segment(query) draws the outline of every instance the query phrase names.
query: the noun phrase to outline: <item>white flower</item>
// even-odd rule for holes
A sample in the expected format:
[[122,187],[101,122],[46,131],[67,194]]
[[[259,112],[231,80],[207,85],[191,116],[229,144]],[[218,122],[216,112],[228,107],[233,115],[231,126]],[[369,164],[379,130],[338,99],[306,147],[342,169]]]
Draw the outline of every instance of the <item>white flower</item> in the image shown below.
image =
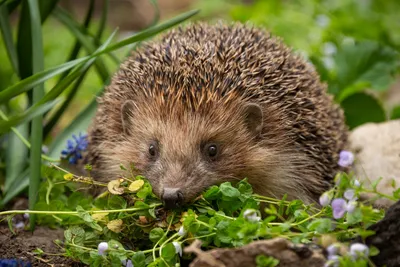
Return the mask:
[[324,193],[320,196],[319,201],[320,205],[324,207],[330,204],[330,198],[328,194],[329,193]]
[[182,256],[182,248],[180,244],[181,243],[175,242],[173,242],[173,244],[175,248],[175,252],[181,256]]
[[339,245],[334,243],[335,244],[330,244],[332,245],[328,246],[326,250],[327,250],[329,256],[332,256],[337,254],[339,250]]
[[245,210],[243,214],[244,218],[248,220],[248,221],[255,222],[260,221],[261,219],[261,217],[257,216],[257,211],[253,209],[248,209],[246,210]]
[[337,49],[335,44],[331,42],[328,42],[324,43],[323,51],[324,55],[329,56],[331,56],[337,52]]
[[321,14],[316,17],[316,24],[322,28],[324,28],[328,26],[330,22],[330,18],[327,16],[323,14]]
[[328,257],[328,261],[325,263],[324,267],[339,267],[339,261],[340,257],[336,255],[329,255]]
[[350,255],[355,259],[356,259],[360,256],[363,256],[368,257],[369,253],[369,249],[365,244],[359,243],[355,243],[350,246]]
[[183,226],[181,226],[178,232],[178,235],[181,236],[185,236],[187,232],[186,231]]
[[355,191],[353,189],[349,189],[344,192],[344,196],[346,199],[350,201],[351,200],[355,200],[358,198],[356,197],[355,196]]
[[357,206],[357,202],[355,201],[349,201],[347,205],[346,206],[346,211],[349,213],[353,213],[355,209]]
[[355,179],[354,182],[354,186],[356,187],[360,187],[360,185],[361,185],[359,180]]
[[25,227],[25,223],[21,221],[19,222],[17,222],[14,226],[16,227],[14,228],[21,229]]
[[23,217],[26,219],[29,219],[29,214],[28,213],[24,213]]
[[106,242],[101,242],[100,244],[99,242],[98,249],[98,254],[100,255],[104,255],[105,252],[108,248],[108,243]]

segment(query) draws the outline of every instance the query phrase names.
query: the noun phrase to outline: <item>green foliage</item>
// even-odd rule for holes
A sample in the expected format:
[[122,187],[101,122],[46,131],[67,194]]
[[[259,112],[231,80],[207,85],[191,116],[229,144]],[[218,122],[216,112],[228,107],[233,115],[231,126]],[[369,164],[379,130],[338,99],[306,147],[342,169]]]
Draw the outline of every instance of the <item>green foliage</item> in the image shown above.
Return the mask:
[[[253,194],[251,185],[245,179],[233,185],[228,182],[209,188],[196,200],[176,210],[166,210],[152,192],[150,183],[142,177],[123,177],[123,182],[116,180],[108,183],[120,182],[116,188],[95,181],[89,177],[78,177],[58,167],[46,167],[41,171],[45,173],[46,183],[42,184],[39,193],[39,200],[35,207],[35,211],[10,211],[0,212],[0,216],[24,212],[37,214],[39,224],[65,227],[65,256],[73,258],[92,266],[103,266],[118,265],[123,261],[130,260],[137,266],[174,266],[180,263],[182,258],[191,259],[193,255],[180,255],[183,247],[187,246],[195,239],[201,239],[204,249],[218,247],[240,247],[256,240],[282,237],[296,243],[316,242],[323,247],[336,243],[346,247],[350,239],[359,236],[365,238],[375,233],[366,228],[383,218],[384,212],[358,201],[354,210],[340,218],[332,219],[333,207],[329,205],[319,208],[312,204],[307,205],[299,200],[276,199]],[[356,183],[354,178],[344,173],[339,173],[335,180],[335,186],[327,192],[330,199],[343,197],[345,191],[353,189],[356,199],[362,193],[367,192],[396,201],[400,195],[395,190],[392,195],[385,195],[375,190],[379,181],[368,188]],[[110,189],[95,199],[76,191],[94,183]],[[341,266],[366,266],[367,258],[361,258],[356,261],[348,253],[341,250],[340,258]],[[264,255],[260,255],[256,257],[257,266],[277,266],[280,260]],[[104,253],[97,247],[102,242],[106,242],[108,248]],[[142,186],[133,192],[128,189],[134,183]],[[375,255],[380,252],[371,246],[370,255]],[[118,190],[119,186],[125,192],[121,195]],[[331,243],[326,242],[328,236]]]

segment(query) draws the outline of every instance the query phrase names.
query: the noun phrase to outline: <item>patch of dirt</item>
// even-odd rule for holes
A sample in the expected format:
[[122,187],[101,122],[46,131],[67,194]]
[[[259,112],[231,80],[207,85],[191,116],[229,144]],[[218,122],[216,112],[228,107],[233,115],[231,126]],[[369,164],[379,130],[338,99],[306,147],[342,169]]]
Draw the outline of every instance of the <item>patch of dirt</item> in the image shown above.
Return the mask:
[[322,249],[316,246],[295,245],[283,238],[275,238],[275,239],[255,241],[247,245],[237,248],[220,248],[207,251],[202,251],[200,248],[201,242],[197,240],[188,247],[184,248],[186,253],[193,253],[197,255],[196,259],[190,264],[190,267],[242,267],[240,266],[252,267],[256,267],[256,257],[259,255],[271,256],[278,260],[279,260],[279,267],[296,267],[300,266],[315,267],[323,266],[326,260]]
[[[55,230],[44,227],[37,227],[33,234],[31,231],[21,230],[15,231],[16,235],[13,234],[8,227],[4,225],[0,225],[0,259],[19,259],[31,263],[31,266],[85,266],[80,263],[74,261],[68,258],[61,256],[63,252],[61,248],[56,245],[53,241],[57,239],[63,240],[63,230],[59,229]],[[41,255],[40,257],[33,254],[33,250],[39,248],[46,253],[49,253],[53,255]]]

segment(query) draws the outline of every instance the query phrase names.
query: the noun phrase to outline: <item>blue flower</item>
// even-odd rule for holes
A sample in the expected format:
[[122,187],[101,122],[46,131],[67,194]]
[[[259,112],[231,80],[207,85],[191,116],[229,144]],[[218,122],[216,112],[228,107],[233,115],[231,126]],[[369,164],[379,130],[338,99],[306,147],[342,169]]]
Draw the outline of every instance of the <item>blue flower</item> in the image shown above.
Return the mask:
[[26,267],[30,267],[32,266],[31,263],[23,261],[24,260],[16,259],[0,259],[0,267],[11,267],[15,266],[15,267],[19,266]]
[[78,138],[76,135],[72,135],[73,139],[68,139],[67,142],[67,148],[62,151],[61,153],[63,158],[68,158],[70,163],[72,164],[76,164],[78,160],[82,158],[82,152],[86,150],[88,146],[87,135],[82,135],[80,132]]

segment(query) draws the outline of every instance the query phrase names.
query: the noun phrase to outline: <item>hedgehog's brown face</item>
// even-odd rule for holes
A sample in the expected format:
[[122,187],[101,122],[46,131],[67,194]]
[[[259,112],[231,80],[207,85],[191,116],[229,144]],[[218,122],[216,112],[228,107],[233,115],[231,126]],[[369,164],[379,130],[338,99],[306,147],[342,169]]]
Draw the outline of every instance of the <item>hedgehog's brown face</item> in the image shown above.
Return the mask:
[[257,147],[257,137],[260,133],[262,128],[262,112],[260,106],[251,104],[243,105],[243,109],[233,105],[224,107],[215,105],[206,112],[189,112],[182,107],[176,106],[171,109],[165,107],[155,111],[154,105],[150,108],[140,106],[136,107],[133,101],[127,101],[122,108],[122,117],[125,139],[121,156],[132,162],[139,171],[151,182],[155,194],[161,198],[167,207],[175,207],[185,202],[192,200],[208,187],[226,181],[235,181],[245,178],[248,159],[256,154]]

